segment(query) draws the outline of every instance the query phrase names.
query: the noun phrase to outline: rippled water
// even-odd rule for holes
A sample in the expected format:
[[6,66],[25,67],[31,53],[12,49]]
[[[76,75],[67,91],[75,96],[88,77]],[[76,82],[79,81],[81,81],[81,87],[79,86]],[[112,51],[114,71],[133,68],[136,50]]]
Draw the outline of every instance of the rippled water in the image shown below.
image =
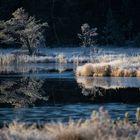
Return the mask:
[[111,117],[116,119],[119,118],[123,118],[126,111],[130,114],[130,119],[133,121],[135,121],[135,112],[138,105],[130,104],[115,103],[99,104],[88,104],[81,103],[77,104],[58,104],[50,106],[39,107],[27,108],[0,108],[0,123],[6,122],[8,123],[13,121],[14,120],[21,122],[31,123],[36,122],[40,124],[42,124],[48,122],[57,121],[55,122],[62,121],[67,121],[70,119],[74,119],[76,120],[80,118],[84,119],[89,118],[93,110],[98,110],[100,106],[104,106],[109,112],[111,116]]
[[[0,107],[0,125],[3,125],[5,123],[9,123],[15,120],[21,122],[25,122],[29,124],[36,123],[43,124],[47,122],[56,121],[56,122],[61,121],[65,122],[70,119],[74,119],[76,120],[81,118],[84,119],[89,118],[93,110],[98,110],[100,106],[104,106],[108,110],[111,117],[115,119],[121,117],[119,118],[124,118],[124,113],[127,112],[130,114],[130,119],[135,121],[135,114],[136,108],[140,106],[139,102],[131,104],[120,102],[112,102],[111,99],[106,103],[102,101],[102,103],[98,102],[99,103],[94,103],[94,101],[90,102],[84,99],[87,97],[83,95],[82,91],[82,87],[79,86],[72,72],[66,72],[61,74],[55,73],[50,74],[44,73],[36,75],[21,76],[5,77],[1,78],[0,83],[1,81],[1,87],[5,87],[6,93],[10,87],[10,90],[10,91],[7,95],[4,91],[3,96],[0,93],[1,102],[5,100],[6,103],[9,99],[11,102],[10,103],[15,105],[15,107],[8,108],[9,103],[5,105]],[[40,86],[39,82],[45,86],[41,88],[46,94],[37,91]],[[51,98],[48,104],[46,100],[44,102],[44,98],[48,94]],[[29,95],[25,92],[26,90],[29,92],[33,92],[33,95],[27,96]],[[93,82],[91,79],[91,83],[87,82],[91,86],[86,86],[91,88]],[[24,93],[23,95],[19,95],[19,90]],[[33,107],[29,107],[27,104],[32,105],[34,103]],[[32,86],[29,84],[33,84],[35,86],[32,90]],[[18,86],[13,89],[11,87],[16,85]],[[36,99],[38,102],[38,97],[40,104],[36,103]],[[94,85],[96,80],[94,78]],[[97,81],[98,85],[99,83],[98,79]],[[24,103],[22,101],[28,101]],[[17,93],[14,92],[17,91]],[[134,94],[136,93],[131,93]],[[31,104],[30,103],[31,100]],[[16,105],[15,104],[16,101]]]

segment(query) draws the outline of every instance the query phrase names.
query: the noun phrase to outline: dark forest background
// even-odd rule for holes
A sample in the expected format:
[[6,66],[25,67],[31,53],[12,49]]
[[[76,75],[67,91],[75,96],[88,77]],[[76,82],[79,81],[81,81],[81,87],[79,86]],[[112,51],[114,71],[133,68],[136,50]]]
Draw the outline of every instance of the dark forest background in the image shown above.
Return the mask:
[[[99,34],[99,43],[107,43],[105,38],[108,38],[108,43],[113,44],[114,42],[120,44],[126,43],[128,42],[135,41],[139,44],[140,36],[140,0],[0,0],[0,20],[6,20],[11,17],[11,13],[15,11],[16,9],[21,7],[25,8],[27,12],[31,15],[37,17],[35,18],[40,19],[43,21],[47,21],[49,25],[49,28],[46,33],[47,43],[50,44],[59,43],[63,44],[68,43],[72,44],[77,43],[78,45],[79,41],[77,35],[80,31],[80,26],[84,23],[88,23],[92,27],[97,27]],[[110,38],[112,37],[112,41]],[[113,39],[114,37],[115,41]]]

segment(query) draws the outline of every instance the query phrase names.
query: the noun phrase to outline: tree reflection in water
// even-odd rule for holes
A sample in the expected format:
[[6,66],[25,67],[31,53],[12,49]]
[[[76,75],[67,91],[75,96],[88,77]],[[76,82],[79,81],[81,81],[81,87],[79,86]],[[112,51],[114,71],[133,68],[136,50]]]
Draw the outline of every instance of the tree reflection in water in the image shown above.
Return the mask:
[[121,89],[126,89],[126,90],[128,93],[127,89],[132,88],[132,89],[135,88],[139,88],[140,86],[140,79],[135,77],[78,77],[76,78],[77,82],[82,89],[82,93],[87,96],[87,95],[91,95],[96,96],[97,94],[99,95],[103,95],[105,91],[109,91],[107,90],[113,91]]
[[18,78],[2,79],[0,81],[0,104],[4,106],[13,106],[17,107],[34,106],[35,104],[39,104],[44,102],[47,101],[48,98],[45,95],[45,93],[42,88],[44,81],[36,78],[26,77],[22,78]]

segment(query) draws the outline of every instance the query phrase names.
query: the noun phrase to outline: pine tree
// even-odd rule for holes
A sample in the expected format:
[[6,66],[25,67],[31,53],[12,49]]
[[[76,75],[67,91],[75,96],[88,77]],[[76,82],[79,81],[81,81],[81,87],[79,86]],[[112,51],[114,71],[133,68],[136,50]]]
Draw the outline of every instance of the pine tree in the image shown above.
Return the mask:
[[4,43],[9,44],[14,43],[19,44],[23,47],[28,49],[29,53],[29,55],[33,55],[35,53],[35,49],[39,47],[41,44],[45,42],[45,39],[43,33],[44,29],[49,25],[46,23],[41,23],[34,18],[36,17],[30,16],[27,14],[23,8],[19,8],[12,14],[12,18],[10,20],[4,21],[0,21],[0,41]]

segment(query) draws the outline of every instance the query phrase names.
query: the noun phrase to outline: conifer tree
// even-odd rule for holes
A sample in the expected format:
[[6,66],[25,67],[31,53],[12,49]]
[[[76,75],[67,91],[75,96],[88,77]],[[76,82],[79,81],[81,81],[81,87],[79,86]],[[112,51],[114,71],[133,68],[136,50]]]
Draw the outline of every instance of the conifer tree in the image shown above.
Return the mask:
[[19,44],[23,47],[28,49],[29,53],[29,55],[33,55],[35,52],[36,48],[38,48],[41,44],[45,42],[45,39],[43,34],[44,30],[48,25],[45,21],[45,23],[41,23],[34,18],[36,17],[30,16],[27,14],[23,8],[19,8],[12,14],[12,18],[6,21],[0,21],[0,41],[4,43],[9,44],[13,43],[15,44]]

